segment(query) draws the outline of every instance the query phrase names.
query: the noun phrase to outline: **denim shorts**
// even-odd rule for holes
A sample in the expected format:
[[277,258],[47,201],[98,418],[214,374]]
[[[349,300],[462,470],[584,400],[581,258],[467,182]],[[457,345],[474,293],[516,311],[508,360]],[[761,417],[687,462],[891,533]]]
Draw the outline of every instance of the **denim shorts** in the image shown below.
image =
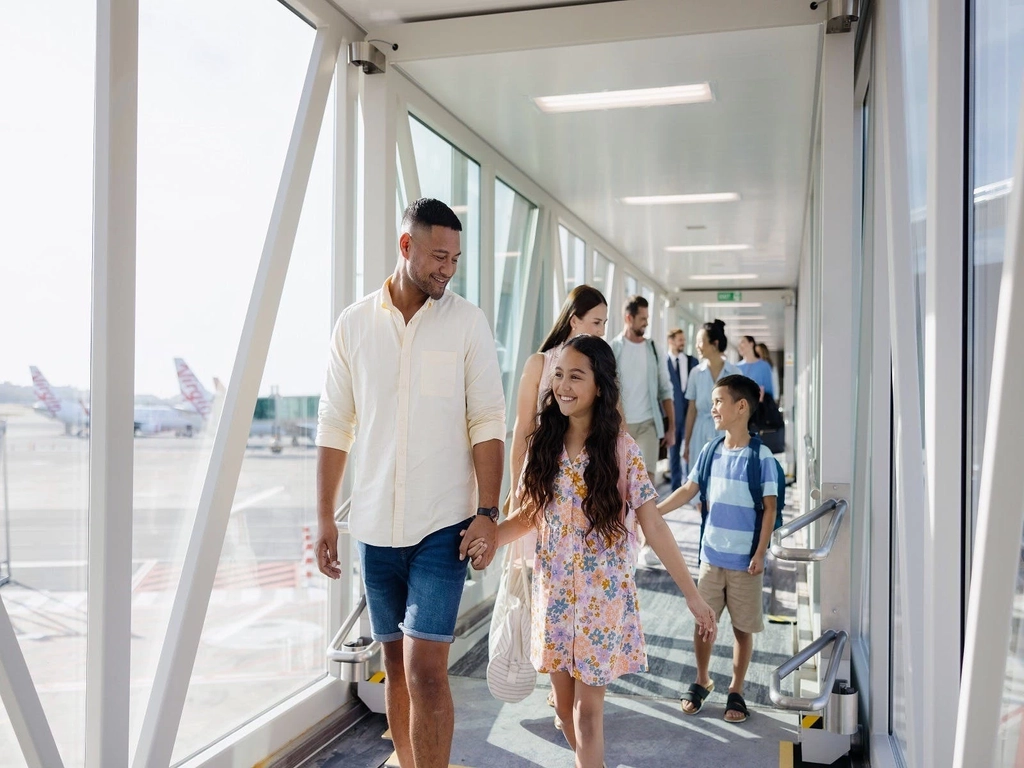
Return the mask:
[[468,527],[474,518],[470,517],[460,523],[435,531],[413,546],[392,548],[369,545],[358,542],[373,640],[389,642],[407,636],[427,640],[452,643],[469,560],[459,560],[460,532]]

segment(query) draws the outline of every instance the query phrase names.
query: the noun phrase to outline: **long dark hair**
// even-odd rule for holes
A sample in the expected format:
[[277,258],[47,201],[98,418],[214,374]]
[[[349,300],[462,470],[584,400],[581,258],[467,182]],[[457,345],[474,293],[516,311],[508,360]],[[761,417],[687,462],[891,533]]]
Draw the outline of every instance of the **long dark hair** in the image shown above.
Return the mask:
[[712,342],[720,352],[724,352],[727,348],[727,338],[725,334],[725,323],[717,318],[711,322],[705,322],[702,326],[708,341]]
[[562,344],[568,339],[571,332],[570,320],[574,315],[581,320],[594,306],[607,305],[607,301],[599,290],[589,285],[581,284],[572,289],[563,304],[558,317],[547,337],[538,351],[543,353]]
[[[580,335],[567,342],[565,347],[574,349],[588,358],[593,372],[598,395],[593,404],[590,432],[584,444],[589,460],[582,476],[587,490],[581,507],[589,523],[586,535],[595,532],[608,547],[618,537],[627,533],[621,516],[623,501],[618,485],[620,473],[617,460],[617,442],[622,425],[618,406],[620,390],[617,378],[615,357],[609,345],[599,337]],[[545,508],[554,498],[555,484],[569,419],[561,413],[552,388],[545,397],[538,426],[528,438],[523,488],[524,499],[527,503],[523,511],[526,521],[534,524]]]

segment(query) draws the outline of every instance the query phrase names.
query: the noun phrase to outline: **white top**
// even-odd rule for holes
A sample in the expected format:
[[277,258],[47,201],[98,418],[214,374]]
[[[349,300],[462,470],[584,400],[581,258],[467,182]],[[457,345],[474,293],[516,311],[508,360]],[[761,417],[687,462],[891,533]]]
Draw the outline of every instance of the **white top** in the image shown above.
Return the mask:
[[374,546],[401,547],[414,545],[432,532],[457,523],[474,514],[478,494],[471,446],[490,440],[505,440],[505,404],[495,344],[483,311],[449,290],[439,301],[429,299],[406,326],[402,313],[392,304],[389,277],[383,288],[344,309],[335,325],[323,393],[320,399],[316,445],[351,452],[356,464],[349,526],[354,538]]
[[[669,352],[669,357],[677,367],[679,373],[681,385],[681,389],[684,393],[687,387],[689,373],[688,360],[685,354],[676,354]],[[676,414],[676,423],[679,423],[680,414]],[[685,413],[681,417],[685,419]]]
[[650,394],[647,382],[649,343],[648,339],[638,344],[623,337],[621,368],[618,372],[621,387],[624,413],[627,424],[638,424],[653,419],[650,401]]

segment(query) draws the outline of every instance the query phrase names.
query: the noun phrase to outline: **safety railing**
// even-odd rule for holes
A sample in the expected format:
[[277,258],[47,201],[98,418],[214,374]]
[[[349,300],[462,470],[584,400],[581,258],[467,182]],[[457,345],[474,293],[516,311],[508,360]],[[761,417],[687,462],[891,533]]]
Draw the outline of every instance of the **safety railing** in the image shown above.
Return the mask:
[[[373,641],[367,645],[351,650],[344,650],[345,639],[351,631],[368,605],[364,594],[343,622],[327,649],[327,657],[329,661],[351,664],[360,664],[368,661],[379,652],[381,645],[379,641]],[[347,528],[347,519],[351,510],[351,497],[344,501],[335,512],[335,522],[341,527]]]
[[[826,559],[832,550],[849,506],[846,500],[828,500],[810,512],[782,526],[772,533],[770,550],[777,559],[798,562],[819,562]],[[816,548],[789,548],[782,545],[782,540],[830,513],[834,514],[820,546]]]
[[329,661],[353,664],[358,664],[368,661],[381,649],[380,641],[373,641],[368,645],[360,647],[354,650],[343,650],[343,645],[346,637],[359,619],[367,604],[365,593],[347,617],[327,648],[327,657]]
[[[829,700],[839,672],[842,658],[848,639],[848,632],[842,631],[826,630],[819,638],[773,671],[770,683],[770,698],[774,705],[780,709],[796,711],[819,711],[825,708]],[[784,695],[781,689],[782,680],[798,669],[803,664],[829,646],[834,645],[826,672],[821,684],[821,692],[816,698],[806,698]]]

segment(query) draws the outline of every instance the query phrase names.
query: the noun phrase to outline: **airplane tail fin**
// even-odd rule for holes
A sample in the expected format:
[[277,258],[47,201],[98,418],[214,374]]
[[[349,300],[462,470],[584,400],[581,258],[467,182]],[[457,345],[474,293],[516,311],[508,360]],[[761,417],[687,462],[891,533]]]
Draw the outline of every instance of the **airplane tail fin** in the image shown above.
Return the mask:
[[30,365],[30,371],[32,376],[34,393],[52,415],[56,417],[59,413],[61,409],[60,401],[53,391],[49,383],[37,367]]
[[180,358],[174,358],[181,394],[206,421],[213,411],[214,396],[206,390],[184,360]]

